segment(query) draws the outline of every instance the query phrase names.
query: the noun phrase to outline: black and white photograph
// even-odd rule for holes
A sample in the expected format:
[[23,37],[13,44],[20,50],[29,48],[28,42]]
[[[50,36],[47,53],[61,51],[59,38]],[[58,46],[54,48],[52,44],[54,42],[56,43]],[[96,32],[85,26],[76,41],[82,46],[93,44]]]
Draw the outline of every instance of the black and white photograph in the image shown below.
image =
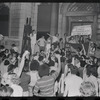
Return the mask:
[[0,5],[0,97],[99,97],[100,95],[100,3],[95,3],[89,2],[91,3],[65,2],[66,3],[60,2],[1,2]]

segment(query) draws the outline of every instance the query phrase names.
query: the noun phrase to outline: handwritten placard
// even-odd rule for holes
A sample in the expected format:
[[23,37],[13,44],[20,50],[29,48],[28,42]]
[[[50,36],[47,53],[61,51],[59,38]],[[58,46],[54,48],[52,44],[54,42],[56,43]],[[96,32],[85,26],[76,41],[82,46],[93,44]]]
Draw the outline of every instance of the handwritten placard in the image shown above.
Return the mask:
[[81,26],[74,26],[71,33],[71,36],[80,35],[91,35],[92,34],[92,30],[91,25],[83,25]]

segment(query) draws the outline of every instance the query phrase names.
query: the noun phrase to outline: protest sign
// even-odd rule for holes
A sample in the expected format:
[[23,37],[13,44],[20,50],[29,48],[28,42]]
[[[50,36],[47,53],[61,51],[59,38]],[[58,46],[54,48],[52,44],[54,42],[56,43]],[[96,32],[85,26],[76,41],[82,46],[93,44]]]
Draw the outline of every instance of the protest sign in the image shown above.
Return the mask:
[[74,26],[71,33],[71,36],[80,35],[91,35],[92,34],[92,30],[91,25],[83,25],[81,26]]

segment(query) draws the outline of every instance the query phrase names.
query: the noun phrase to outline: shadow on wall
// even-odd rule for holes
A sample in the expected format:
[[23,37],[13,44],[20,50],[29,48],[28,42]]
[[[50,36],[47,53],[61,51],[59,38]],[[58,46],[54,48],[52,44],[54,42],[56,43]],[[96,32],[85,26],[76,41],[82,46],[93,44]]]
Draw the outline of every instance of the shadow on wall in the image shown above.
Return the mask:
[[47,33],[50,34],[50,32],[37,32],[37,40],[43,36],[44,36],[46,40],[47,40],[49,36],[48,37]]

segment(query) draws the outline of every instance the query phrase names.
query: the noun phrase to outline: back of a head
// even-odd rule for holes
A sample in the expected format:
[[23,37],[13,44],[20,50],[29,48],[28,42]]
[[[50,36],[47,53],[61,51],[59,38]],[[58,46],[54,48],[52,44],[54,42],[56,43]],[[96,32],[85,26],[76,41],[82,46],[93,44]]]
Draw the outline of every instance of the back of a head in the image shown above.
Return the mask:
[[1,88],[0,86],[0,96],[6,96],[7,91],[7,87],[6,86],[2,86]]
[[11,96],[12,92],[13,94],[13,89],[11,87],[7,86],[3,86],[1,87],[0,88],[0,96],[4,97],[8,96],[6,97]]
[[58,39],[61,41],[64,39],[62,38]]
[[86,70],[88,76],[92,75],[96,77],[97,77],[97,71],[96,67],[92,67],[94,66],[88,64],[86,67],[87,72]]
[[7,86],[2,86],[1,89],[2,87],[2,91],[7,92]]
[[7,60],[5,60],[4,63],[4,65],[9,65],[11,63]]
[[68,64],[68,68],[70,69],[71,74],[73,74],[77,75],[78,71],[78,68],[72,64]]
[[52,60],[50,60],[48,64],[49,66],[50,67],[55,65],[55,62]]
[[11,95],[13,92],[14,91],[11,87],[7,86],[7,96],[11,96]]
[[44,57],[40,55],[38,59],[39,61],[43,61]]
[[32,71],[35,70],[33,71],[38,71],[39,65],[38,61],[36,60],[32,60],[30,66],[30,70]]
[[75,55],[74,58],[78,60],[80,60],[80,57],[77,55]]
[[88,81],[87,82],[83,82],[80,87],[80,90],[81,96],[87,97],[90,96],[96,96],[96,89],[94,84]]
[[8,72],[10,72],[16,67],[14,65],[10,64],[8,67]]
[[69,64],[71,64],[72,60],[73,59],[68,59],[65,61]]
[[49,75],[49,66],[47,64],[43,64],[39,67],[39,71],[38,72],[40,77],[47,76]]

